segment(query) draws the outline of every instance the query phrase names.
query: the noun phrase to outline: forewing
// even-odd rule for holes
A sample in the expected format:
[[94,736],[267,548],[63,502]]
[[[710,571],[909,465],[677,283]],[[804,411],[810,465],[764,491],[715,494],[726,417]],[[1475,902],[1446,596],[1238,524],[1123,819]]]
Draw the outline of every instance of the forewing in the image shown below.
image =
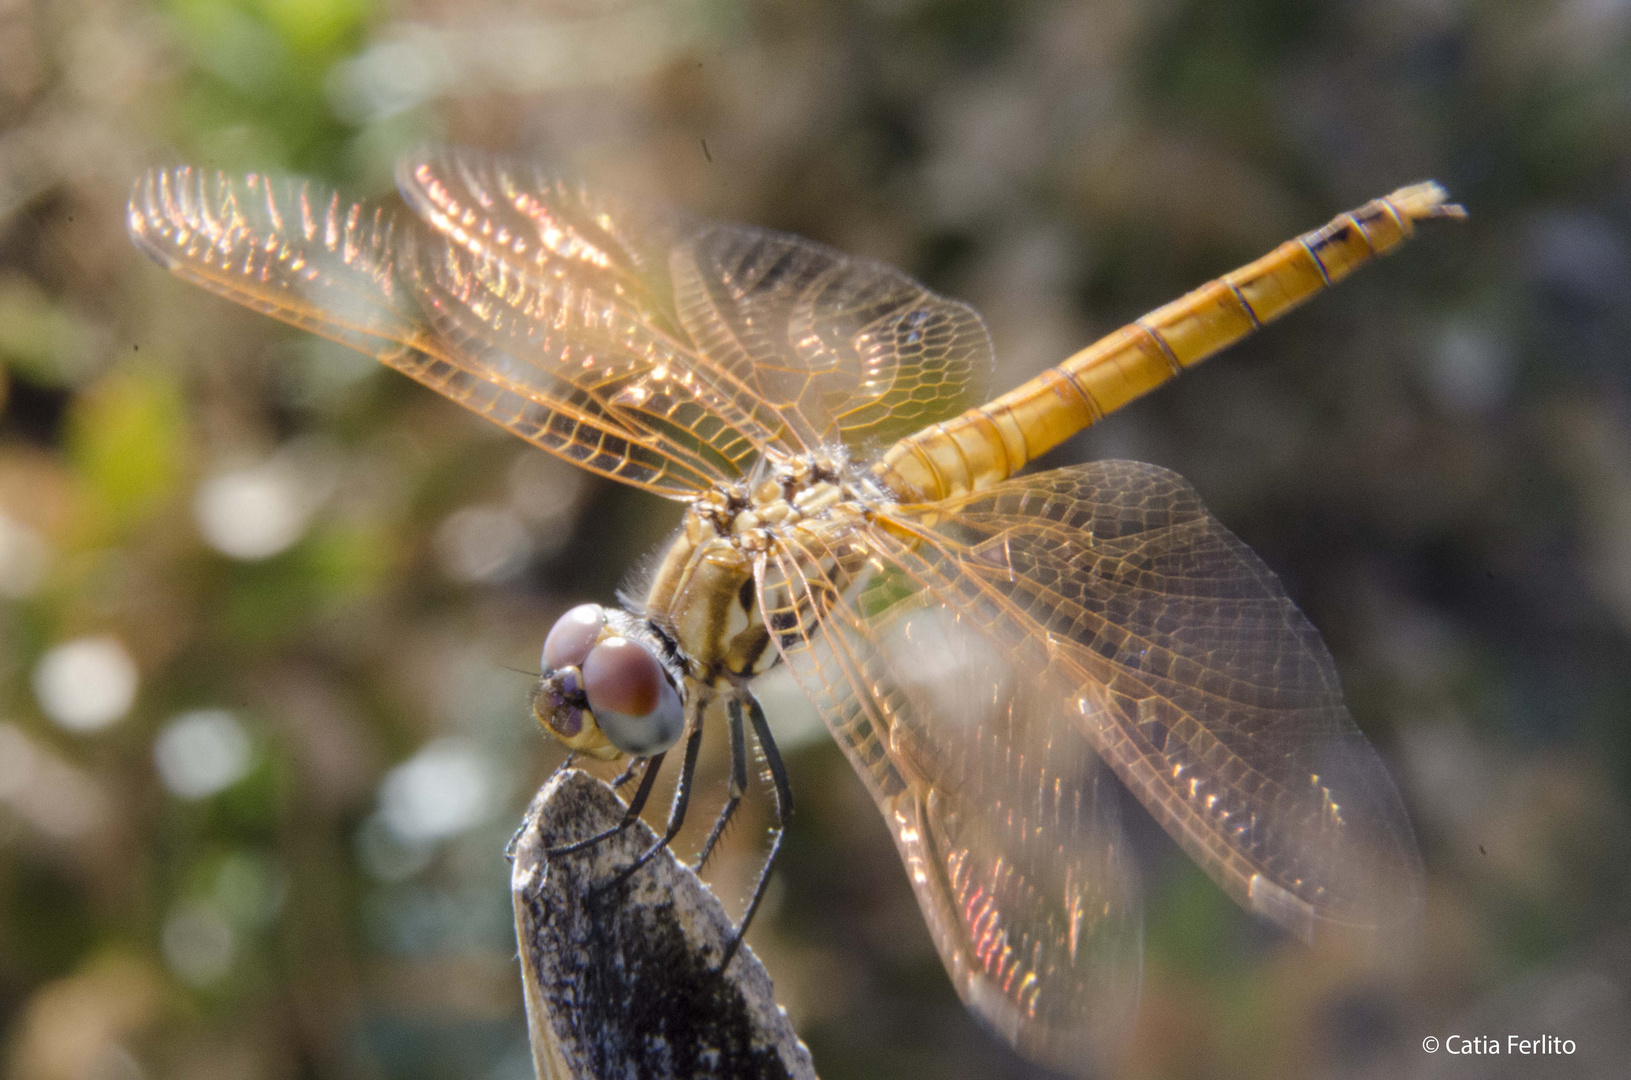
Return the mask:
[[771,403],[805,449],[841,439],[860,456],[980,402],[993,364],[992,345],[982,320],[970,306],[935,294],[888,265],[844,254],[801,237],[740,225],[705,223],[693,227],[675,247],[671,261],[676,302],[680,317],[701,351],[723,366],[758,399]]
[[1073,1075],[1107,1069],[1124,1040],[1138,1001],[1142,939],[1136,877],[1119,830],[1114,787],[1081,732],[1056,722],[1059,694],[1017,673],[1011,661],[944,602],[942,581],[912,582],[888,556],[879,539],[863,531],[829,543],[812,534],[795,535],[767,557],[758,581],[763,614],[787,663],[865,782],[894,837],[932,936],[960,996],[976,1013],[1030,1058]]
[[434,150],[407,157],[397,166],[398,189],[426,226],[403,263],[433,328],[465,354],[499,356],[524,376],[539,372],[573,387],[628,425],[688,449],[710,470],[725,479],[741,477],[768,448],[790,449],[779,414],[694,346],[674,309],[668,259],[681,234],[682,218],[632,206],[595,189],[530,165],[467,150]]
[[1341,927],[1376,942],[1414,925],[1422,899],[1421,867],[1405,810],[1382,760],[1354,725],[1344,705],[1334,666],[1320,638],[1263,562],[1205,510],[1193,488],[1169,470],[1133,462],[1100,462],[1007,481],[982,492],[935,505],[919,519],[897,510],[896,528],[917,533],[919,543],[901,562],[911,575],[956,582],[955,604],[991,640],[1035,653],[1034,668],[1070,690],[1061,710],[1184,849],[1235,899],[1308,941]]
[[393,256],[401,216],[388,207],[342,202],[337,193],[312,183],[274,180],[254,173],[242,177],[185,167],[150,171],[133,187],[128,208],[128,228],[137,247],[176,275],[238,303],[381,358],[397,350],[427,346],[411,299],[396,276]]
[[574,361],[611,356],[618,338],[637,337],[636,363],[625,361],[603,374],[589,364],[590,381],[616,377],[620,404],[635,404],[652,414],[671,402],[682,426],[693,403],[724,419],[753,446],[709,443],[740,465],[757,449],[812,450],[841,438],[862,452],[976,403],[993,362],[989,338],[978,315],[966,305],[936,295],[892,268],[794,236],[639,207],[529,164],[463,150],[441,150],[406,158],[398,170],[399,188],[418,214],[453,242],[446,266],[423,267],[430,290],[446,294],[448,317],[479,337],[493,336],[511,350],[558,360],[563,342],[571,345]]
[[[582,368],[551,367],[473,335],[451,336],[428,309],[417,266],[422,254],[447,249],[446,239],[395,203],[351,203],[316,183],[251,175],[240,177],[183,167],[149,172],[132,190],[127,224],[138,247],[180,277],[244,305],[369,354],[539,446],[588,469],[661,494],[682,498],[737,475],[704,440],[670,427],[665,414],[653,416],[618,406],[597,385],[578,385],[562,375],[580,376]],[[693,420],[693,428],[708,428],[714,443],[740,444],[742,435],[718,417]],[[620,346],[632,352],[645,346],[637,337],[626,336]],[[594,292],[583,291],[582,303],[593,315]]]

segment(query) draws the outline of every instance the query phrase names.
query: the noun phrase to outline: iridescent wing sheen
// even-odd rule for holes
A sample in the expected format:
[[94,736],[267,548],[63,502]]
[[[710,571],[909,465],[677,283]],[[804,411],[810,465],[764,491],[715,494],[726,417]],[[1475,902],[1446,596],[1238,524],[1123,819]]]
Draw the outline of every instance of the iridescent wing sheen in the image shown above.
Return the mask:
[[980,317],[970,306],[935,294],[884,263],[847,255],[800,237],[747,226],[709,223],[696,228],[675,250],[671,261],[680,315],[700,350],[724,365],[759,399],[773,403],[798,441],[808,449],[841,439],[861,456],[981,402],[994,359],[989,336]]
[[413,208],[457,249],[458,283],[447,291],[468,303],[458,316],[466,330],[526,353],[522,339],[548,354],[559,305],[539,296],[557,290],[569,304],[575,289],[601,297],[642,296],[646,325],[681,347],[682,355],[653,356],[646,379],[629,382],[627,395],[660,397],[676,377],[696,380],[710,391],[709,407],[739,427],[758,426],[757,441],[805,451],[842,439],[861,454],[979,402],[992,366],[992,349],[983,322],[969,306],[937,295],[886,265],[841,253],[803,238],[755,228],[643,211],[529,165],[464,151],[440,151],[404,160],[398,171],[399,187]]
[[438,150],[403,158],[396,169],[399,190],[422,223],[399,261],[431,328],[460,355],[491,358],[514,378],[542,373],[603,405],[607,412],[697,456],[703,468],[720,480],[742,477],[768,448],[790,449],[778,413],[697,348],[676,312],[668,261],[680,238],[682,218],[640,210],[581,183],[566,180],[529,164],[508,162],[473,151]]
[[927,507],[887,511],[869,536],[892,555],[909,580],[931,586],[1026,671],[1050,682],[1059,713],[1088,737],[1100,756],[1206,872],[1235,900],[1307,941],[1335,933],[1379,946],[1397,940],[1415,925],[1422,903],[1421,865],[1404,807],[1383,763],[1353,723],[1343,703],[1335,668],[1321,640],[1269,569],[1205,510],[1193,488],[1175,474],[1152,465],[1111,460],[1019,478]]
[[786,662],[871,790],[896,840],[942,957],[965,1000],[1027,1055],[1073,1073],[1103,1060],[1128,1021],[1137,981],[1138,919],[1131,876],[1112,810],[1091,769],[1102,759],[1228,895],[1307,941],[1333,933],[1370,944],[1414,928],[1422,900],[1421,867],[1404,808],[1386,770],[1344,708],[1334,667],[1319,637],[1265,565],[1206,511],[1192,488],[1169,470],[1133,462],[1101,462],[1010,480],[975,494],[917,507],[878,506],[872,525],[837,531],[795,530],[765,556],[758,583],[762,613]]
[[[261,312],[367,353],[519,435],[585,468],[663,495],[681,499],[741,475],[770,436],[747,419],[738,429],[709,406],[707,388],[686,375],[686,346],[670,337],[664,299],[643,291],[638,278],[582,280],[572,261],[610,260],[541,227],[539,240],[511,238],[512,247],[551,241],[568,254],[551,260],[556,288],[534,289],[531,309],[542,325],[518,327],[477,318],[492,280],[470,284],[468,260],[443,231],[392,203],[352,204],[318,184],[251,175],[241,178],[184,167],[148,173],[132,191],[128,221],[136,245],[180,277]],[[677,374],[660,394],[650,389],[652,370],[664,367]]]
[[871,792],[896,842],[924,916],[956,989],[970,1008],[1031,1059],[1070,1073],[1109,1066],[1136,1012],[1141,972],[1142,927],[1135,872],[1120,831],[1114,786],[1082,733],[1058,720],[1060,694],[1016,671],[1011,656],[945,602],[955,597],[951,582],[930,575],[914,581],[888,553],[889,543],[867,529],[840,537],[796,536],[766,556],[758,578],[763,615],[776,632],[782,654]]

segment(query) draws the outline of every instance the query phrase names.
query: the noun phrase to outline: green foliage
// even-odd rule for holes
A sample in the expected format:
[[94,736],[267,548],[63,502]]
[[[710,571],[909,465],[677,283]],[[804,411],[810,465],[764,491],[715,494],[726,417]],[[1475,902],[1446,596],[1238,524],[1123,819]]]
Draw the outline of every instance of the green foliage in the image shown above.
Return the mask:
[[170,375],[154,366],[139,371],[125,370],[109,374],[78,397],[70,414],[67,438],[69,456],[88,491],[85,505],[89,534],[111,538],[139,524],[175,495],[185,467],[188,441],[186,408],[180,387]]
[[1301,0],[1192,0],[1181,5],[1165,24],[1145,54],[1144,89],[1149,101],[1184,114],[1207,127],[1214,137],[1266,121],[1278,71],[1302,58],[1298,47],[1312,39],[1322,17],[1322,5]]
[[372,0],[168,0],[167,9],[194,64],[186,77],[174,124],[179,134],[205,152],[211,165],[232,169],[283,168],[329,177],[346,158],[343,149],[354,129],[335,116],[326,99],[329,75],[334,64],[356,52],[372,12]]
[[60,387],[76,383],[95,362],[102,342],[86,322],[62,303],[54,301],[44,290],[26,277],[10,274],[0,278],[0,364],[38,385]]

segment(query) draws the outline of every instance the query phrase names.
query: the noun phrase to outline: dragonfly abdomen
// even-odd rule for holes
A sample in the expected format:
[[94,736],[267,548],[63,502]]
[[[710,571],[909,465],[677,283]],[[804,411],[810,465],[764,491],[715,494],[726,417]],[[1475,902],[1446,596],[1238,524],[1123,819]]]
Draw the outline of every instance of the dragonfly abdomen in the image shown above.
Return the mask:
[[1416,220],[1465,216],[1436,182],[1404,187],[1283,244],[1265,256],[1203,286],[1129,324],[995,400],[897,442],[873,468],[877,478],[906,502],[931,501],[990,486],[1014,474],[1025,464],[1105,416],[1297,306],[1367,262],[1396,248],[1413,234]]

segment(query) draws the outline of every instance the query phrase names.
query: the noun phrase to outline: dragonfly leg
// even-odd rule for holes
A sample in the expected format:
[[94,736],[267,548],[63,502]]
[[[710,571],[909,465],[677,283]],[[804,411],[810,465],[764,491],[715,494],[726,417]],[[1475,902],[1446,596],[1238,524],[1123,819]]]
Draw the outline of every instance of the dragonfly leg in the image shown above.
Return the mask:
[[627,768],[610,783],[614,789],[621,789],[633,780],[639,769],[649,759],[642,757],[633,757]]
[[[504,853],[506,860],[513,863],[521,837],[529,827],[530,822],[524,820],[514,833],[505,846]],[[562,762],[557,765],[552,771],[542,786],[546,786],[560,774],[570,768],[576,757],[576,751],[570,751]]]
[[726,703],[727,725],[731,755],[731,768],[729,794],[711,831],[703,845],[694,867],[699,872],[705,865],[739,805],[748,785],[746,745],[740,699],[733,694]]
[[764,862],[752,896],[738,929],[723,954],[720,970],[728,968],[766,892],[770,873],[785,836],[786,825],[793,808],[791,789],[786,770],[760,704],[750,693],[747,697],[749,718],[756,738],[764,754],[766,764],[772,779],[776,818],[772,843]]
[[628,807],[623,819],[616,827],[577,842],[546,851],[545,858],[554,858],[582,851],[620,833],[634,823],[639,817],[649,796],[665,754],[658,753],[646,760],[645,774]]
[[[702,739],[701,709],[698,709],[696,720],[687,739],[684,757],[664,834],[629,865],[596,891],[604,891],[621,885],[672,842],[682,827],[687,811]],[[653,760],[657,760],[663,755],[657,755]]]

